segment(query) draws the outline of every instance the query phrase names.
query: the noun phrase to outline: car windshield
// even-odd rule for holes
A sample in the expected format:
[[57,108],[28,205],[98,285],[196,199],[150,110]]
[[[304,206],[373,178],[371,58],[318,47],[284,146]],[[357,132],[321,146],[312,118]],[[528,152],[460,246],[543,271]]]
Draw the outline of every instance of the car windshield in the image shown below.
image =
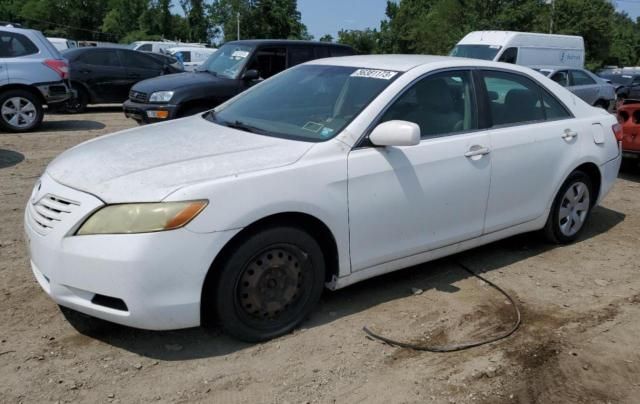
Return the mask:
[[212,74],[228,78],[235,79],[243,68],[247,61],[253,49],[253,46],[233,44],[225,44],[207,59],[197,71],[207,71]]
[[336,135],[347,125],[379,94],[394,80],[400,75],[397,71],[366,69],[352,67],[317,65],[304,65],[286,71],[260,84],[206,115],[207,119],[222,125],[260,134],[298,140],[318,142],[330,139]]
[[496,56],[499,51],[500,51],[501,47],[497,45],[456,45],[451,52],[450,56],[470,58],[480,59],[487,60],[493,60]]

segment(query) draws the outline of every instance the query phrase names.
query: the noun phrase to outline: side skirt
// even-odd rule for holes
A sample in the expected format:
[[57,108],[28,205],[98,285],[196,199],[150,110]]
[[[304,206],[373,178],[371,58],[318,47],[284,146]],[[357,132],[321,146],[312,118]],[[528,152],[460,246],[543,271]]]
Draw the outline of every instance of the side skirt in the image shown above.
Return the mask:
[[549,212],[547,210],[545,214],[534,220],[468,240],[433,250],[417,254],[366,268],[342,277],[338,277],[334,276],[331,282],[326,283],[326,287],[331,290],[337,290],[361,281],[384,274],[451,255],[519,234],[542,229],[546,222]]

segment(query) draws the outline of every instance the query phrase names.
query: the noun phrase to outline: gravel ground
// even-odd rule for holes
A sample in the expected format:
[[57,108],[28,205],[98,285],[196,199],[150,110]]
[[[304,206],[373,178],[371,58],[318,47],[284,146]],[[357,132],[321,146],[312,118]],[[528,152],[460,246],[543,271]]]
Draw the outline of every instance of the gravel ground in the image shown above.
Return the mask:
[[[40,132],[17,135],[0,133],[0,403],[87,402],[235,402],[296,403],[314,402],[483,403],[638,403],[640,389],[640,169],[635,163],[628,163],[604,205],[596,209],[581,241],[568,247],[551,246],[532,234],[518,236],[439,261],[410,268],[335,292],[326,292],[318,309],[294,333],[259,345],[241,343],[212,330],[192,329],[169,332],[148,332],[115,325],[59,309],[40,289],[30,271],[22,234],[23,209],[34,182],[52,158],[78,142],[135,125],[116,108],[100,107],[81,115],[48,115]],[[499,333],[513,322],[512,308],[501,295],[461,269],[456,262],[462,262],[508,290],[519,303],[524,318],[520,330],[506,340],[462,352],[442,354],[426,353],[391,347],[366,338],[361,326],[367,325],[401,340],[435,344],[462,342]],[[422,289],[422,294],[412,294],[412,288]]]

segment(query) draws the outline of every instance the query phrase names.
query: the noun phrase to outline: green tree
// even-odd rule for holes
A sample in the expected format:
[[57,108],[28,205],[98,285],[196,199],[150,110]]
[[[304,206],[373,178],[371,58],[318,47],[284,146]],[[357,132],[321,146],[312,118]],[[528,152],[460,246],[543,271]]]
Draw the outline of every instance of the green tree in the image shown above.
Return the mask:
[[311,39],[306,27],[301,21],[301,15],[297,8],[297,0],[214,0],[210,6],[210,15],[213,24],[218,27],[224,41],[237,39],[237,29],[238,13],[240,18],[240,38],[245,39],[261,38],[286,39]]
[[328,34],[326,34],[319,38],[320,43],[321,42],[329,42],[329,43],[333,42],[334,39],[332,35]]
[[377,47],[379,34],[377,30],[367,29],[365,30],[342,30],[338,32],[338,37],[337,42],[343,44],[348,45],[355,49],[358,53],[365,54],[377,53]]
[[203,0],[190,0],[190,6],[187,18],[189,26],[189,33],[190,31],[189,40],[196,42],[202,42],[209,43],[209,21],[205,13],[205,9]]

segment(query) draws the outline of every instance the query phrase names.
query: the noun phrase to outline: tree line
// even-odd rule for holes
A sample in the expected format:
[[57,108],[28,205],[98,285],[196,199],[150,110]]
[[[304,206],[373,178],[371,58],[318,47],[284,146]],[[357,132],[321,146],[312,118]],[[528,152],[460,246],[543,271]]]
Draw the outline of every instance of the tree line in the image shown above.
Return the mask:
[[[584,36],[585,41],[587,66],[593,68],[609,64],[631,66],[639,63],[640,23],[617,11],[610,0],[555,0],[553,8],[548,0],[402,0],[387,2],[385,17],[376,28],[362,30],[341,30],[335,39],[329,33],[317,39],[324,41],[334,41],[350,45],[362,53],[405,53],[446,54],[466,33],[476,30],[506,30],[561,33]],[[296,0],[6,0],[1,0],[0,5],[0,21],[17,22],[42,31],[48,36],[58,36],[81,40],[90,40],[127,43],[136,40],[176,39],[191,42],[213,42],[217,44],[237,38],[238,19],[242,39],[259,38],[312,39],[302,21]]]
[[236,25],[239,16],[241,38],[277,38],[310,39],[297,7],[297,0],[216,0],[210,1],[196,0],[1,0],[0,5],[0,21],[20,23],[26,27],[37,29],[49,36],[62,37],[80,40],[127,43],[137,40],[179,40],[187,42],[220,43],[230,39],[236,39],[237,32]]

